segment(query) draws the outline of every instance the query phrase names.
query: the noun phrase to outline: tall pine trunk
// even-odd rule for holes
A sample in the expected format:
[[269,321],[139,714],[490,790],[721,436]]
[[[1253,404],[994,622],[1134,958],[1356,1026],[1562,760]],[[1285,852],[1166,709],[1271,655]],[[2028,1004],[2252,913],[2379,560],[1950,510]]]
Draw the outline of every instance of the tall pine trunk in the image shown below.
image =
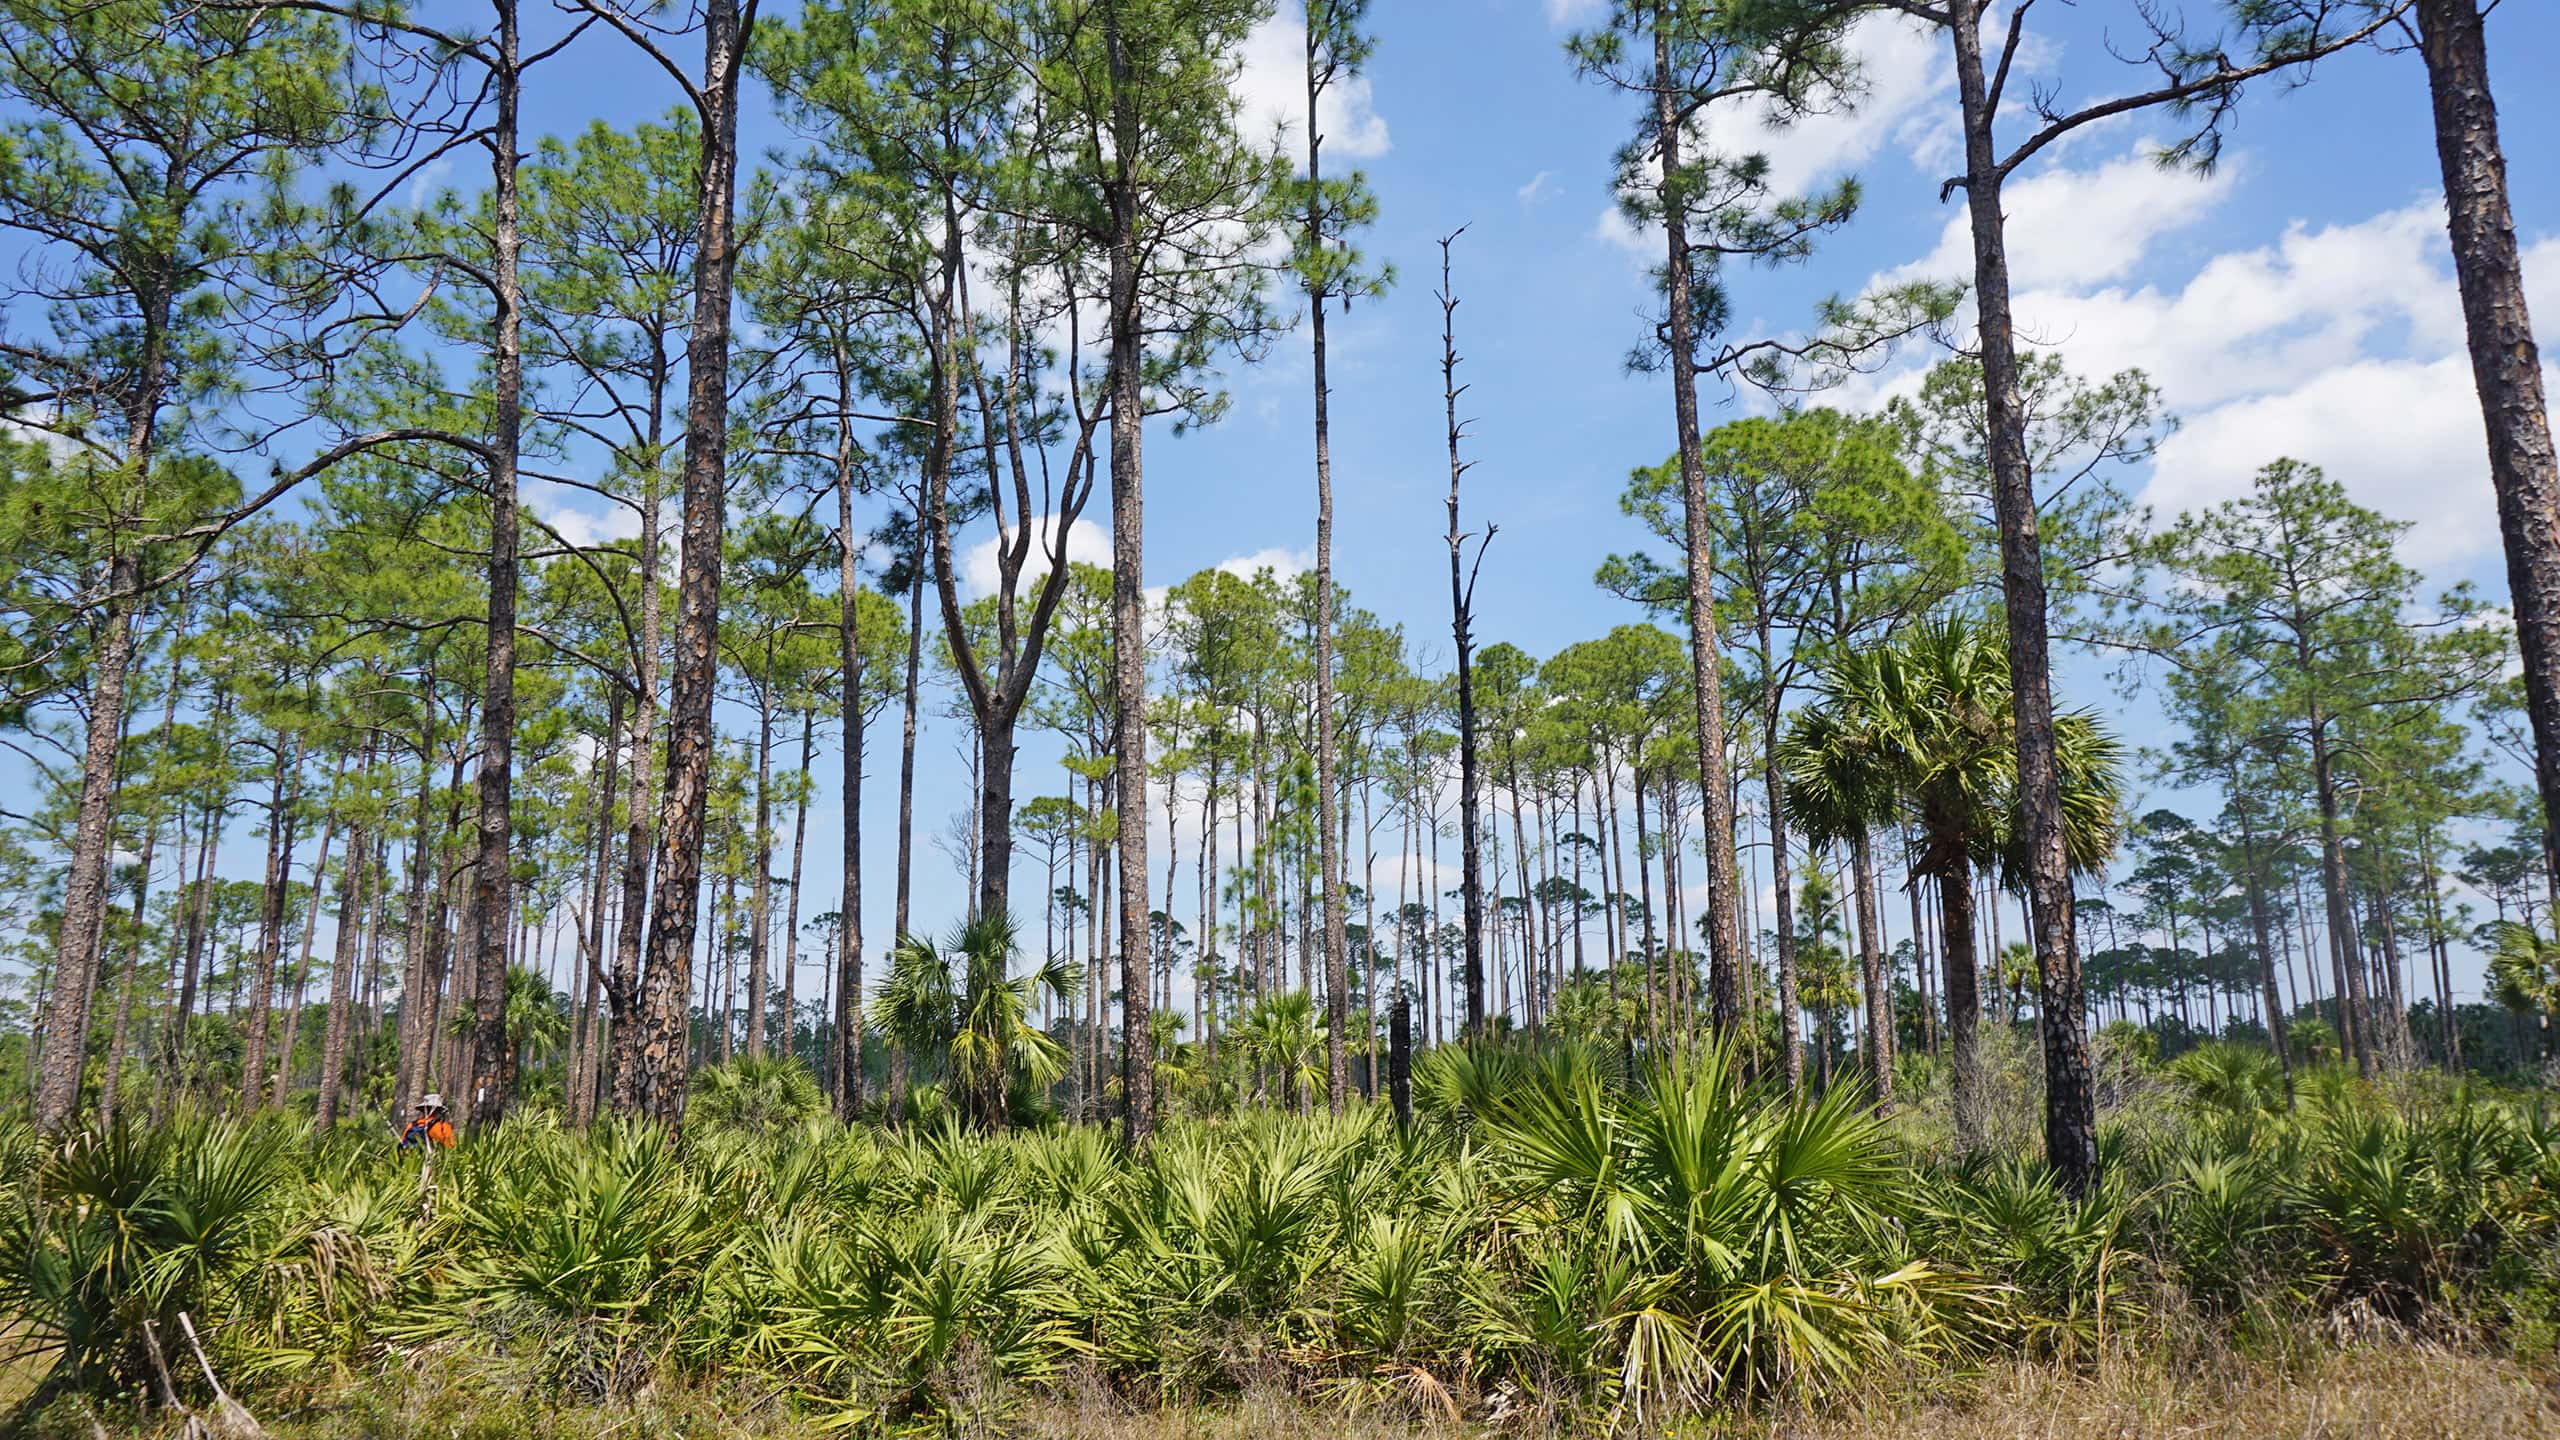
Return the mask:
[[656,864],[658,899],[651,916],[643,1008],[651,1028],[640,1053],[640,1108],[669,1126],[681,1119],[685,1100],[686,1004],[698,918],[705,817],[714,747],[712,707],[718,666],[716,644],[723,557],[732,280],[736,255],[734,228],[738,94],[747,39],[737,0],[706,0],[703,10],[702,130],[692,322],[688,337],[687,414],[682,491],[682,547],[663,807]]
[[609,1017],[610,1097],[616,1114],[634,1115],[640,1104],[639,1056],[648,1021],[642,1007],[642,973],[656,817],[651,774],[659,690],[659,665],[663,640],[663,605],[657,571],[661,544],[659,509],[660,421],[654,408],[650,422],[649,466],[642,484],[638,576],[641,641],[635,668],[632,718],[628,738],[630,765],[619,907],[612,964],[605,985]]
[[515,1067],[506,1029],[507,926],[515,908],[511,853],[511,791],[518,564],[517,467],[522,421],[521,287],[519,281],[518,122],[521,76],[518,61],[518,0],[496,0],[495,122],[490,141],[493,160],[493,430],[487,464],[490,540],[483,732],[477,791],[473,929],[466,937],[466,959],[476,978],[472,1035],[470,1122],[477,1128],[503,1120]]
[[2504,544],[2544,821],[2546,871],[2560,888],[2560,728],[2560,460],[2556,460],[2538,354],[2527,305],[2478,0],[2418,0],[2414,10],[2429,83],[2451,244]]
[[[1677,203],[1664,205],[1666,337],[1672,381],[1686,548],[1685,615],[1690,629],[1697,757],[1700,769],[1708,878],[1710,996],[1713,1027],[1721,1034],[1734,1035],[1743,1028],[1742,965],[1734,921],[1740,902],[1732,792],[1727,780],[1726,725],[1721,685],[1720,649],[1712,586],[1713,535],[1704,473],[1696,391],[1692,261],[1685,212]],[[1655,24],[1655,135],[1664,177],[1676,176],[1683,166],[1681,125],[1677,115],[1667,6],[1658,6]]]
[[[863,1103],[862,1042],[862,918],[861,807],[865,736],[862,684],[864,674],[859,619],[860,578],[858,572],[859,543],[853,526],[854,454],[848,419],[839,433],[836,458],[840,604],[839,651],[844,737],[841,780],[841,886],[833,1025],[835,1098],[839,1119],[851,1120]],[[839,365],[841,412],[851,411],[850,380],[845,366]]]
[[1979,10],[1959,7],[1950,24],[1963,120],[1966,192],[1975,265],[1974,294],[2006,618],[2017,753],[2017,780],[2026,844],[2026,876],[2038,966],[2040,1023],[2045,1073],[2045,1136],[2047,1160],[2067,1194],[2084,1195],[2098,1177],[2095,1102],[2074,926],[2073,899],[2055,744],[2049,662],[2048,603],[2019,376],[2002,208],[2003,170],[1994,156],[1994,104],[1984,72]]
[[1133,1154],[1146,1154],[1154,1131],[1154,1086],[1148,966],[1149,939],[1147,854],[1146,603],[1143,591],[1143,350],[1145,318],[1140,309],[1138,211],[1140,124],[1127,36],[1117,4],[1108,4],[1102,16],[1111,90],[1109,124],[1114,149],[1108,186],[1108,316],[1113,567],[1112,612],[1120,970],[1122,982],[1122,1078],[1126,1141]]

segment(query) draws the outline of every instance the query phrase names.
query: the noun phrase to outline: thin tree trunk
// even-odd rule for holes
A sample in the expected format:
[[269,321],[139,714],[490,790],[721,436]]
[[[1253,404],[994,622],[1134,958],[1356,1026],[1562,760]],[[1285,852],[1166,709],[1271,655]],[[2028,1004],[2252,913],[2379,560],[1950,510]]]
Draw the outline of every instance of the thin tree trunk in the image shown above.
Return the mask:
[[[1441,239],[1444,406],[1450,483],[1447,504],[1450,586],[1456,663],[1460,770],[1460,810],[1465,1003],[1465,1034],[1480,1039],[1487,1031],[1483,945],[1483,897],[1479,805],[1481,779],[1472,690],[1472,578],[1464,574],[1460,505],[1461,481],[1470,464],[1459,457],[1464,428],[1456,409],[1463,389],[1454,379],[1459,358],[1454,346],[1454,313],[1458,303],[1451,281],[1450,249],[1461,230]],[[1489,544],[1493,531],[1488,528],[1483,540]]]
[[852,408],[850,371],[839,357],[839,412],[849,417],[840,423],[836,455],[840,613],[838,632],[844,734],[841,785],[841,880],[833,1032],[837,1114],[850,1122],[864,1103],[863,1042],[862,824],[861,809],[867,718],[863,688],[866,661],[859,624],[860,578],[852,506],[856,475],[849,415]]
[[613,960],[605,988],[609,1019],[611,1104],[618,1115],[638,1114],[642,1097],[640,1067],[641,1041],[651,1025],[643,1009],[642,974],[656,818],[651,778],[663,638],[663,606],[658,575],[660,535],[658,410],[652,407],[648,466],[642,482],[639,548],[640,653],[637,659],[629,740],[630,770],[619,906]]
[[1885,970],[1871,833],[1862,823],[1851,836],[1852,883],[1855,889],[1863,990],[1867,1012],[1865,1051],[1871,1095],[1879,1113],[1890,1113],[1893,1105],[1893,1037],[1891,994]]
[[[310,967],[322,905],[324,877],[335,834],[334,818],[322,834],[319,851],[312,865],[309,902],[292,978],[293,1002],[287,1010],[275,1072],[273,1099],[280,1105],[289,1098],[300,1020],[306,1001]],[[349,858],[355,853],[351,845]]]
[[1983,1077],[1977,1044],[1981,1013],[1972,911],[1974,903],[1969,863],[1959,854],[1949,861],[1947,870],[1935,877],[1939,894],[1949,1050],[1951,1054],[1953,1107],[1959,1143],[1969,1151],[1983,1142]]
[[276,767],[269,806],[269,847],[263,887],[257,962],[250,992],[244,1040],[241,1107],[253,1113],[266,1105],[265,1077],[273,994],[282,957],[287,896],[296,831],[302,740],[298,734],[290,739],[278,736]]
[[766,1051],[766,1005],[770,959],[771,785],[772,709],[769,690],[759,697],[756,760],[755,832],[750,850],[756,867],[752,887],[746,1019],[746,1054],[761,1059]]
[[784,928],[781,935],[783,964],[781,1012],[781,1053],[787,1058],[796,1057],[797,945],[813,753],[815,709],[803,710],[803,729],[798,770],[799,786],[796,802],[790,876]]

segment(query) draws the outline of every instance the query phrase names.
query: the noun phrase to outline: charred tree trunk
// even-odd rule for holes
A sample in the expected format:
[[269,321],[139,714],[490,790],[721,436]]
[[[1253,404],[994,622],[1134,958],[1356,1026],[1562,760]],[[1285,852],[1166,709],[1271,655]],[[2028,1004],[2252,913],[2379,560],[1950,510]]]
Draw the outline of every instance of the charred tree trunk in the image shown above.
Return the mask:
[[[1460,527],[1461,478],[1471,465],[1459,456],[1465,427],[1457,415],[1457,400],[1466,388],[1454,380],[1459,358],[1454,345],[1454,313],[1458,303],[1451,282],[1450,250],[1462,228],[1441,240],[1444,407],[1449,470],[1447,509],[1450,588],[1458,690],[1458,731],[1461,775],[1460,808],[1465,1004],[1465,1034],[1480,1039],[1487,1031],[1483,945],[1482,865],[1479,814],[1481,776],[1472,685],[1472,576],[1463,564],[1465,534]],[[1476,562],[1480,568],[1484,547],[1480,543]],[[1494,532],[1488,527],[1483,542],[1489,542]]]

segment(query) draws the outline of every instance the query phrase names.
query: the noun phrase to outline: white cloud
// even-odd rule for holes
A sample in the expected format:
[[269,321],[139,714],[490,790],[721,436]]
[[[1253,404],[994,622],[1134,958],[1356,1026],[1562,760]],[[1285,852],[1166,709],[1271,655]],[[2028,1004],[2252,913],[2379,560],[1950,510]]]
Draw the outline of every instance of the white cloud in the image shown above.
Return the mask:
[[[990,533],[962,552],[959,578],[971,597],[991,594],[999,583],[998,542],[1006,532]],[[1107,567],[1111,564],[1112,550],[1108,533],[1092,520],[1077,518],[1067,531],[1066,548],[1071,562]],[[1034,542],[1021,579],[1026,584],[1046,571],[1045,555],[1050,552],[1056,532],[1057,516],[1053,513],[1040,516],[1034,523]]]
[[[1768,193],[1773,199],[1802,195],[1873,159],[1889,140],[1921,165],[1937,164],[1949,150],[1953,109],[1942,101],[1952,85],[1952,65],[1934,38],[1935,31],[1900,16],[1877,13],[1859,21],[1846,42],[1857,64],[1863,86],[1853,103],[1779,124],[1765,111],[1726,110],[1708,119],[1724,121],[1721,128],[1706,124],[1684,132],[1684,143],[1697,153],[1760,154],[1769,160]],[[1635,225],[1614,205],[1595,219],[1593,235],[1608,244],[1651,259],[1661,248],[1656,227]],[[1545,171],[1518,192],[1524,205],[1549,193]],[[1646,161],[1643,184],[1653,184],[1659,164]],[[1959,242],[1949,253],[1963,259],[1970,252]]]
[[1312,555],[1309,551],[1285,547],[1268,547],[1220,561],[1213,569],[1251,580],[1260,570],[1269,569],[1282,582],[1292,580],[1312,568]]
[[[1267,143],[1285,137],[1291,156],[1303,160],[1305,113],[1305,30],[1302,18],[1284,12],[1263,20],[1246,37],[1234,86],[1242,104],[1247,135]],[[1391,146],[1387,123],[1374,107],[1371,85],[1365,75],[1336,75],[1319,102],[1317,116],[1326,154],[1355,159],[1384,155]]]
[[453,162],[445,158],[438,158],[423,166],[412,178],[406,190],[406,202],[412,210],[423,209],[436,192],[442,188],[454,168]]
[[1524,207],[1533,207],[1556,193],[1558,187],[1553,183],[1554,171],[1542,169],[1526,183],[1517,188],[1515,193],[1520,204]]
[[[2138,147],[2078,168],[2064,160],[2006,188],[2015,311],[2022,343],[2062,353],[2076,372],[2097,378],[2135,367],[2147,373],[2182,426],[2164,442],[2140,496],[2162,519],[2241,495],[2264,464],[2287,457],[2319,466],[2359,503],[2412,525],[2408,558],[2448,580],[2496,557],[2498,541],[2479,410],[2438,199],[2429,194],[2361,219],[2317,225],[2294,221],[2264,243],[2186,261],[2161,243],[2212,217],[2236,192],[2246,164],[2203,177],[2158,169]],[[1967,221],[1958,213],[1928,257],[1878,278],[1971,277]],[[2560,236],[2529,243],[2524,256],[2530,300],[2546,316],[2560,312]],[[1911,389],[1929,356],[1852,383],[1833,402],[1865,406]]]
[[564,499],[559,487],[544,485],[526,497],[537,516],[572,546],[591,547],[635,539],[640,533],[640,515],[630,507],[597,500],[588,501],[599,508],[589,510]]
[[2293,389],[2234,401],[2192,417],[2163,446],[2143,499],[2164,517],[2220,502],[2247,491],[2252,476],[2266,464],[2288,456],[2320,467],[2360,504],[2414,525],[2403,553],[2421,569],[2455,566],[2476,559],[2496,543],[2495,512],[2480,411],[2467,358],[2458,351],[2433,360],[2363,359],[2314,372]]
[[[2018,289],[2092,285],[2128,275],[2158,238],[2197,222],[2236,187],[2246,166],[2235,160],[2206,175],[2160,167],[2150,158],[2152,147],[2146,145],[2092,170],[2052,168],[2003,187],[2005,228],[2013,285]],[[1889,274],[1888,280],[1969,279],[1973,270],[1970,221],[1961,208],[1944,226],[1938,245],[1928,256]]]
[[1663,243],[1660,230],[1652,225],[1637,226],[1620,207],[1614,205],[1602,211],[1595,221],[1592,232],[1593,238],[1635,257],[1650,261],[1659,257]]
[[1733,137],[1729,148],[1762,153],[1769,159],[1772,193],[1792,196],[1866,162],[1890,139],[1917,155],[1940,147],[1940,137],[1954,122],[1953,106],[1939,102],[1953,87],[1952,59],[1932,29],[1900,15],[1877,12],[1859,21],[1849,33],[1847,48],[1858,64],[1864,90],[1852,108],[1804,117],[1782,127],[1759,123]]

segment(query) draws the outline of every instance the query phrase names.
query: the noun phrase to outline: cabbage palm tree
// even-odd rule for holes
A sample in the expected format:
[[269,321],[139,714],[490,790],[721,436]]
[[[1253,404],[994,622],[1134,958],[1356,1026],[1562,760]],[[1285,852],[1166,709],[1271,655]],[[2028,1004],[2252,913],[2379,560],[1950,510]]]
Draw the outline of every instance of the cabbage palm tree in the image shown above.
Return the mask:
[[1015,1076],[1043,1088],[1065,1074],[1065,1049],[1032,1022],[1033,1005],[1043,992],[1063,1001],[1080,983],[1080,968],[1054,956],[1019,977],[1011,973],[1019,945],[1012,917],[999,913],[971,918],[940,946],[910,934],[898,946],[870,1017],[876,1029],[912,1054],[946,1053],[949,1074],[967,1114],[990,1129],[1005,1128]]
[[1285,1099],[1293,1109],[1306,1109],[1305,1102],[1324,1078],[1328,1043],[1326,1027],[1320,1023],[1312,996],[1303,990],[1281,991],[1255,1002],[1239,1017],[1233,1036],[1250,1057],[1257,1081],[1274,1072],[1279,1076]]
[[[2487,963],[2491,994],[2516,1016],[2535,1015],[2538,1033],[2547,1032],[2551,1013],[2560,1006],[2560,939],[2545,938],[2528,926],[2506,920],[2495,925],[2493,946]],[[2536,1047],[2536,1054],[2548,1049],[2547,1043]]]
[[[1973,618],[1958,617],[1919,624],[1888,645],[1836,655],[1821,681],[1825,699],[1797,715],[1782,745],[1791,815],[1816,839],[1898,821],[1918,828],[1910,873],[1935,879],[1940,906],[1946,975],[1945,997],[1959,1136],[1969,1145],[1980,1136],[1979,980],[1974,944],[1973,880],[1987,866],[2009,877],[2023,874],[2014,729],[2007,652],[1997,630]],[[2094,872],[2115,848],[2121,826],[2121,747],[2090,711],[2057,714],[2055,732],[2067,852],[2074,869]],[[2046,1024],[2076,1023],[2078,1016],[2044,1016]]]

